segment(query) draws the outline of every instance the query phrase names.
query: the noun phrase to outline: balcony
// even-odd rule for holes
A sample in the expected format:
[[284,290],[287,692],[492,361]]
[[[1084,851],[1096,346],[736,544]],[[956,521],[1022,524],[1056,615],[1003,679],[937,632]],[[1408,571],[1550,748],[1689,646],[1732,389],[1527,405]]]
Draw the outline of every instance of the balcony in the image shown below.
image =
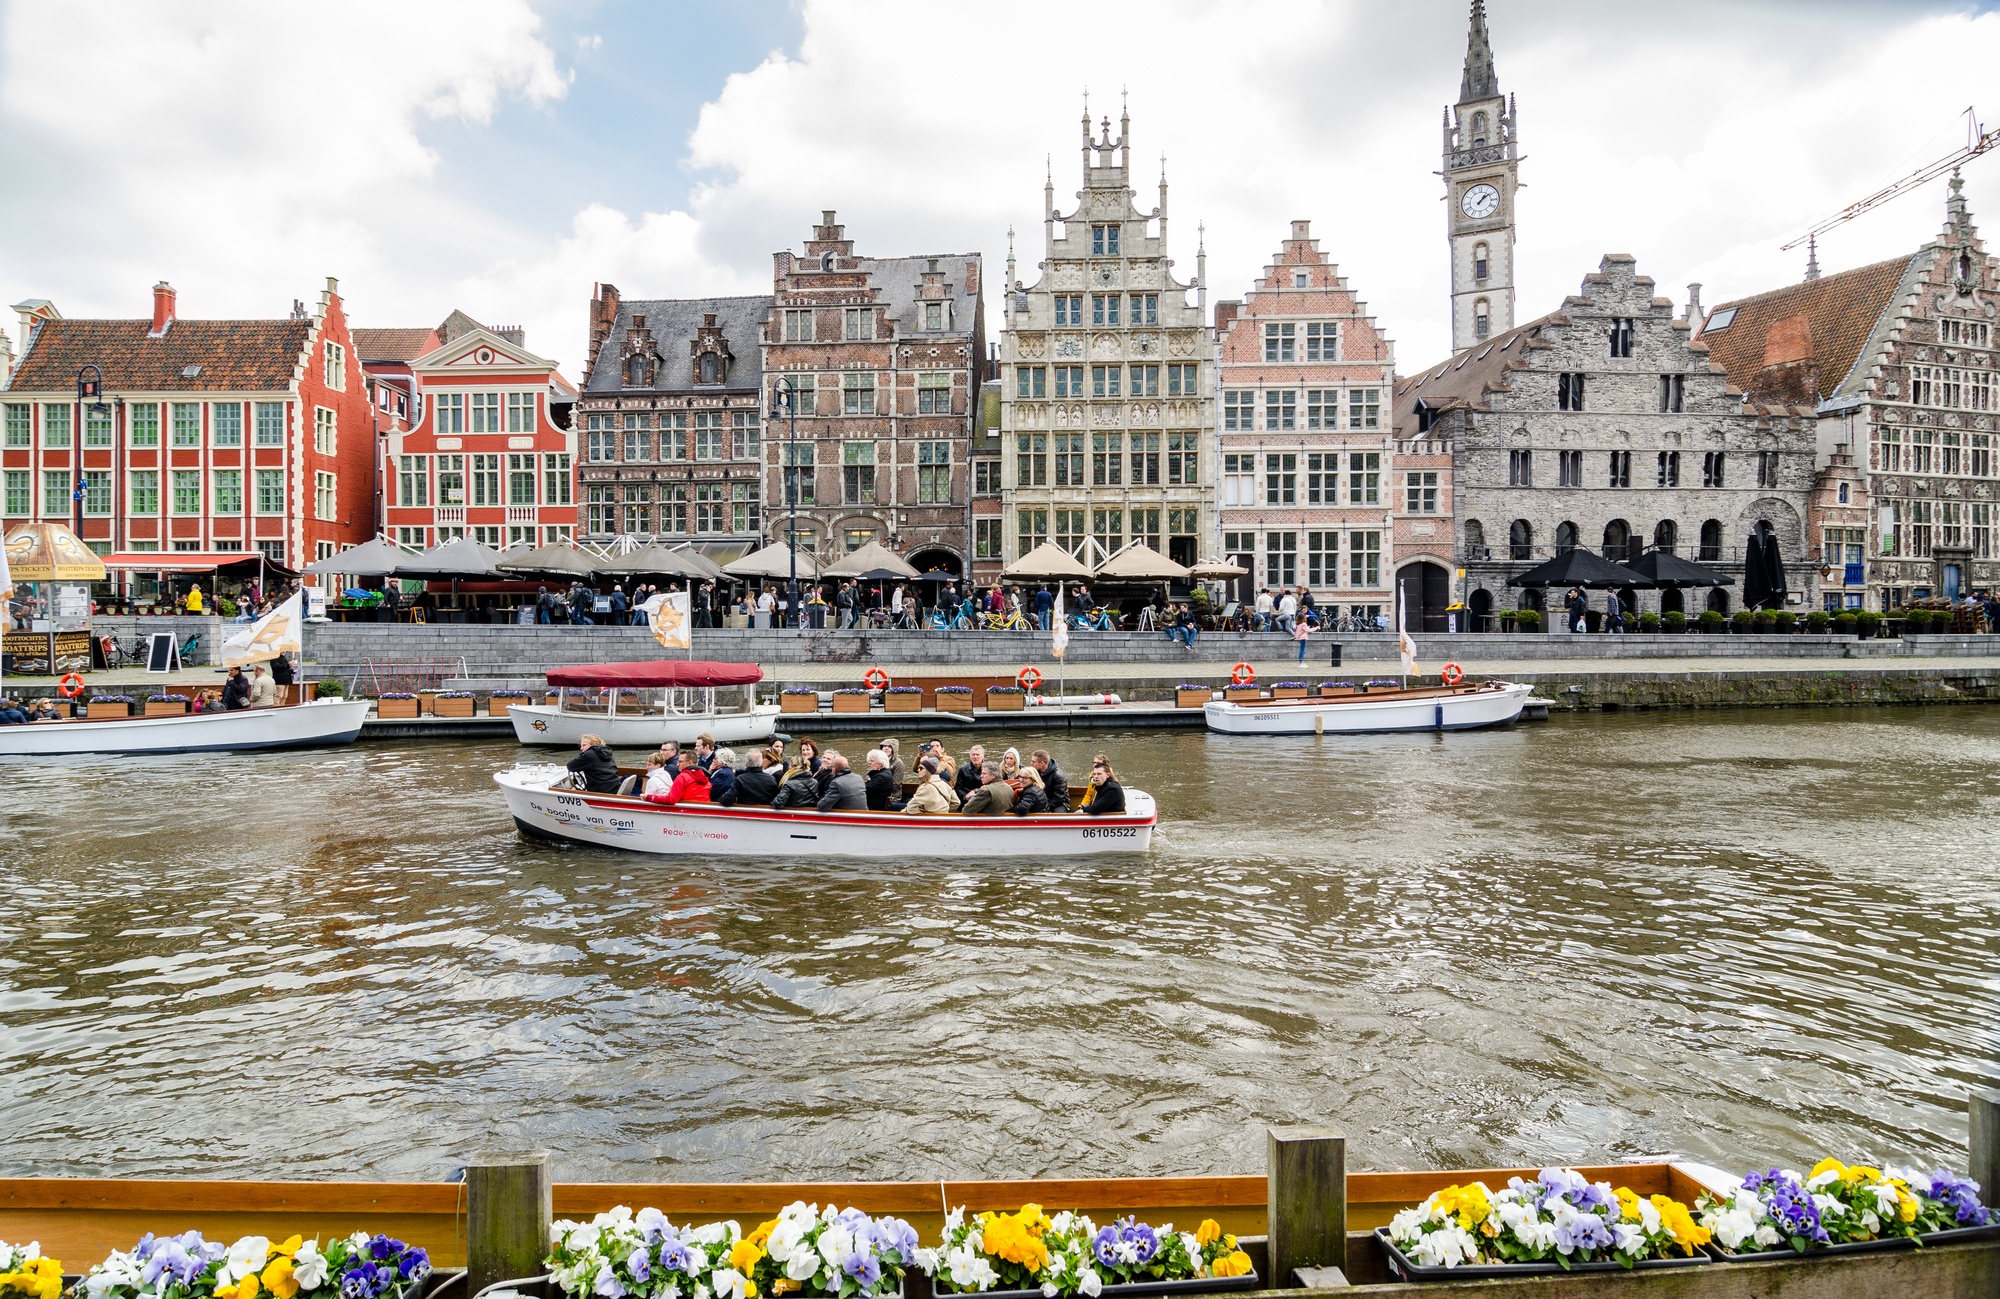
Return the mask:
[[509,505],[506,509],[506,523],[513,525],[532,525],[538,522],[538,507],[531,505]]
[[440,505],[435,508],[434,521],[437,526],[464,526],[466,522],[466,507],[461,505],[453,506]]

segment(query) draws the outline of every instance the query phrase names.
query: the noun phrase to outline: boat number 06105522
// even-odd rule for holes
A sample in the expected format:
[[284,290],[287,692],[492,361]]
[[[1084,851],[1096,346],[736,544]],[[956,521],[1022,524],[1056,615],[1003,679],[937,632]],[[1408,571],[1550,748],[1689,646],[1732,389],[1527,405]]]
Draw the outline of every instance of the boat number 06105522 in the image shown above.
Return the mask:
[[1129,838],[1137,836],[1137,829],[1129,827],[1092,827],[1081,830],[1082,837],[1086,839],[1099,838]]

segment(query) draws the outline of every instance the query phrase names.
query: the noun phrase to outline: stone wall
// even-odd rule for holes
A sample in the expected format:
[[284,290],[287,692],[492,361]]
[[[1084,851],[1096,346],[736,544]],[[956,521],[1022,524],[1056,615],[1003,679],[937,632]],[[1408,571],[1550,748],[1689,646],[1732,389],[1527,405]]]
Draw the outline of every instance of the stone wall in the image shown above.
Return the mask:
[[115,636],[122,646],[137,640],[144,643],[154,632],[165,631],[174,633],[177,643],[184,643],[189,635],[200,637],[195,653],[183,655],[183,666],[200,666],[216,661],[220,645],[234,625],[216,616],[154,616],[97,614],[91,618],[92,635],[100,640],[107,635]]

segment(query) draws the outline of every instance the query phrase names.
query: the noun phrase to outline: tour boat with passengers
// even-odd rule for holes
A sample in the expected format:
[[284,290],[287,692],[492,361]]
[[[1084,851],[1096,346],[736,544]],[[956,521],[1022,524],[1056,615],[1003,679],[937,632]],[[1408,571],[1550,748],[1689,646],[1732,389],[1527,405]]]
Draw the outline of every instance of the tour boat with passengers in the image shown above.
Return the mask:
[[559,692],[556,704],[513,705],[508,711],[520,743],[574,748],[585,734],[595,734],[610,746],[656,747],[670,740],[689,746],[702,734],[710,735],[720,747],[768,740],[775,732],[779,706],[757,703],[753,687],[764,675],[757,665],[667,659],[558,668],[546,673],[549,687]]
[[495,774],[519,830],[530,836],[648,853],[747,856],[925,857],[958,860],[1003,857],[1044,857],[1147,852],[1158,815],[1154,800],[1148,793],[1126,788],[1124,814],[1045,813],[1020,816],[910,815],[894,812],[775,810],[767,806],[723,806],[711,803],[657,804],[638,798],[558,788],[570,775],[564,766],[526,764]]
[[1318,697],[1207,702],[1204,706],[1205,723],[1210,731],[1240,735],[1362,734],[1395,732],[1464,730],[1506,725],[1520,718],[1532,685],[1497,681],[1477,683],[1462,682],[1429,686],[1359,686],[1324,688]]

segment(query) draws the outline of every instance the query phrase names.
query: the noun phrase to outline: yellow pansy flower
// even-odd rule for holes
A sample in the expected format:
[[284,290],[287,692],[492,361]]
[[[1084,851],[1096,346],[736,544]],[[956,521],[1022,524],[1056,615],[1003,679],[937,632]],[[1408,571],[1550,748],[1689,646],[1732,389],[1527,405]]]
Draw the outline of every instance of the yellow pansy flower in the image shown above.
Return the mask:
[[1828,1171],[1835,1171],[1844,1175],[1847,1167],[1837,1159],[1829,1157],[1816,1163],[1808,1175],[1808,1180],[1815,1178]]
[[803,1283],[788,1277],[780,1277],[773,1284],[771,1293],[775,1296],[781,1296],[803,1289]]
[[280,1256],[272,1260],[263,1270],[262,1281],[265,1289],[278,1299],[293,1299],[300,1287],[294,1273],[294,1262],[290,1256]]
[[1625,1187],[1615,1188],[1614,1193],[1621,1207],[1623,1220],[1630,1221],[1639,1221],[1643,1218],[1639,1206],[1641,1202],[1637,1194]]
[[17,1291],[33,1299],[57,1299],[62,1287],[61,1263],[45,1257],[38,1257],[24,1262],[20,1271],[0,1273],[0,1293]]
[[1490,1205],[1484,1190],[1475,1183],[1464,1186],[1450,1186],[1435,1194],[1436,1209],[1447,1215],[1457,1217],[1463,1227],[1470,1228],[1486,1220],[1490,1212]]
[[217,1287],[214,1293],[217,1299],[255,1299],[261,1288],[256,1273],[246,1274],[235,1286]]
[[1919,1208],[1919,1202],[1911,1195],[1905,1191],[1899,1189],[1897,1193],[1898,1199],[1898,1217],[1901,1222],[1906,1223],[1913,1222],[1917,1215]]
[[1217,1257],[1210,1270],[1216,1278],[1225,1278],[1246,1275],[1253,1269],[1248,1255],[1240,1251],[1236,1251]]
[[1691,1256],[1697,1248],[1710,1242],[1711,1232],[1695,1222],[1686,1205],[1666,1195],[1656,1194],[1648,1198],[1659,1213],[1664,1227],[1672,1238]]
[[746,1278],[744,1286],[745,1299],[757,1299],[758,1289],[755,1282]]
[[1212,1219],[1204,1219],[1199,1225],[1195,1234],[1198,1245],[1204,1246],[1220,1239],[1222,1233],[1218,1223]]
[[1864,1183],[1871,1184],[1878,1183],[1883,1179],[1880,1170],[1870,1167],[1857,1165],[1848,1167],[1842,1173],[1842,1180],[1851,1183]]
[[778,1224],[778,1219],[771,1219],[760,1224],[747,1236],[742,1239],[760,1247],[766,1244]]
[[753,1271],[756,1265],[765,1255],[765,1251],[751,1239],[746,1238],[736,1242],[729,1251],[728,1258],[731,1267],[747,1276]]

